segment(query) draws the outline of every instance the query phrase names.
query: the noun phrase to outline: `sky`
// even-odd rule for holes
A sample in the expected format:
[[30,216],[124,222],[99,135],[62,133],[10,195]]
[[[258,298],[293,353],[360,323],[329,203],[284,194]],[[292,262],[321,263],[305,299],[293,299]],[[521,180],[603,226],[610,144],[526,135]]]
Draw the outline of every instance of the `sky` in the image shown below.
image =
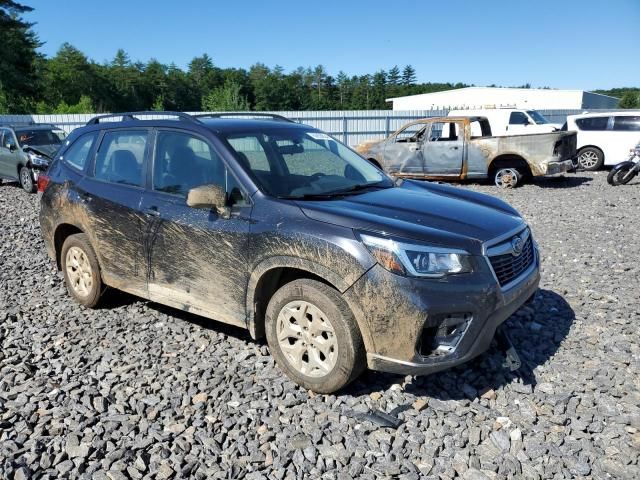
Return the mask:
[[258,61],[270,66],[280,65],[289,71],[301,66],[322,65],[334,77],[341,70],[350,75],[358,75],[410,64],[415,68],[418,82],[460,82],[478,85],[518,86],[528,83],[532,86],[588,90],[640,85],[640,0],[457,0],[453,1],[403,0],[321,0],[237,0],[233,1],[203,0],[155,0],[151,1],[113,0],[97,2],[85,0],[19,0],[35,9],[24,18],[36,24],[34,28],[43,42],[42,53],[52,57],[64,42],[70,43],[98,62],[110,61],[120,47],[133,59],[145,62],[151,58],[185,68],[193,57],[207,53],[218,67],[247,68]]

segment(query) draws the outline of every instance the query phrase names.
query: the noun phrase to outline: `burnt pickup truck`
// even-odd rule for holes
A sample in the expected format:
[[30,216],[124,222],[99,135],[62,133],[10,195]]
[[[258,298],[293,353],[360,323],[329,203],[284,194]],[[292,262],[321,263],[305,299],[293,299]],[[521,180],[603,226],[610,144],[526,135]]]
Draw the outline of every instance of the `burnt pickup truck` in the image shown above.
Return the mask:
[[492,136],[488,120],[484,117],[466,117],[427,118],[408,123],[383,141],[367,141],[357,146],[356,151],[393,176],[440,180],[455,180],[491,178],[498,187],[513,188],[533,176],[554,175],[575,170],[576,132],[558,132],[509,136]]

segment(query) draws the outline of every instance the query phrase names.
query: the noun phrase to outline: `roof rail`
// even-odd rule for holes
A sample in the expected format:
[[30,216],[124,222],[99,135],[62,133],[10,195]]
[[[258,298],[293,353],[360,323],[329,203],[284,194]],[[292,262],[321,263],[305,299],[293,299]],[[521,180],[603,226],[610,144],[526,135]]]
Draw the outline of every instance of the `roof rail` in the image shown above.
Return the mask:
[[167,111],[139,111],[137,112],[127,112],[107,114],[96,116],[89,120],[86,125],[95,125],[101,123],[100,121],[105,119],[117,117],[122,117],[122,121],[140,120],[136,116],[173,116],[180,120],[188,121],[194,123],[202,123],[193,116],[183,112]]
[[295,121],[281,115],[263,112],[248,112],[227,112],[219,113],[201,114],[193,115],[194,118],[233,118],[240,117],[265,118],[269,118],[278,121],[282,121],[286,122],[295,123]]

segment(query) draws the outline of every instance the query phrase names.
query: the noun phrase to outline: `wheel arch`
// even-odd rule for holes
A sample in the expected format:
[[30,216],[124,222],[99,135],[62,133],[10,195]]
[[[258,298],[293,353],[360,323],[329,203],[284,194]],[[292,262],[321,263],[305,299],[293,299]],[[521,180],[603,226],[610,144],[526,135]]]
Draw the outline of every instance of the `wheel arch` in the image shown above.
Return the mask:
[[54,234],[54,248],[56,265],[59,271],[61,268],[61,257],[62,247],[66,239],[71,235],[81,233],[86,233],[76,225],[69,223],[60,223],[56,228]]
[[[293,257],[279,256],[267,259],[260,263],[253,271],[249,280],[246,297],[247,327],[252,338],[257,339],[265,336],[265,314],[268,303],[274,293],[282,286],[291,281],[302,278],[314,279],[333,288],[342,294],[351,286],[343,278],[326,267],[311,261]],[[372,344],[368,330],[362,327],[364,320],[353,309],[351,304],[345,300],[351,308],[367,351]]]
[[600,147],[596,145],[588,144],[587,145],[583,145],[579,148],[577,150],[577,155],[581,155],[579,154],[584,150],[588,148],[591,148],[599,151],[602,154],[603,162],[605,158],[604,150]]
[[531,169],[528,163],[522,156],[515,154],[501,154],[492,160],[489,166],[489,173],[492,178],[498,168],[506,167],[510,167],[521,168],[526,176],[531,176],[532,174]]
[[376,158],[370,157],[366,159],[368,160],[368,161],[381,170],[384,170],[382,166],[379,161]]

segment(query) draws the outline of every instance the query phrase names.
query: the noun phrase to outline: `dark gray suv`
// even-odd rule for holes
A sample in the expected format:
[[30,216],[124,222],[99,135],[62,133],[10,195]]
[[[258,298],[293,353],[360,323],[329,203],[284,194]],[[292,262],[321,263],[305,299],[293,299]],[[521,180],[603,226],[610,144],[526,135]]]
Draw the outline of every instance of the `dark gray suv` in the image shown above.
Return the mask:
[[271,351],[282,370],[300,385],[318,392],[335,392],[358,376],[365,367],[388,372],[427,374],[465,362],[487,349],[498,326],[533,295],[539,284],[539,253],[528,226],[512,207],[495,198],[456,187],[391,178],[350,149],[322,131],[275,116],[212,116],[196,118],[183,113],[129,113],[97,118],[71,134],[38,185],[42,195],[40,220],[47,251],[63,272],[70,295],[85,306],[95,307],[107,285],[154,301],[248,329],[254,339],[265,336]]

